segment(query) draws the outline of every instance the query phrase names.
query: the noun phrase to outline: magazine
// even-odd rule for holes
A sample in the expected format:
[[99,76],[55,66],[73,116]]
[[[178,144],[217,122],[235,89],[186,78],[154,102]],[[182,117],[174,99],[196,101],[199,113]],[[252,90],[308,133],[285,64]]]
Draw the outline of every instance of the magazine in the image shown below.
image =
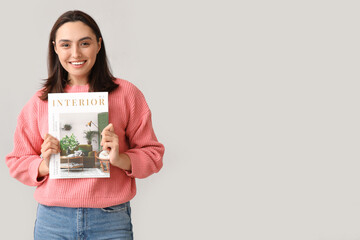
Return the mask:
[[60,153],[51,155],[49,166],[49,173],[50,179],[75,178],[106,178],[110,177],[110,166],[107,151],[104,151],[100,145],[101,139],[101,132],[108,124],[108,92],[82,92],[80,93],[52,93],[48,94],[48,112],[49,134],[60,140]]

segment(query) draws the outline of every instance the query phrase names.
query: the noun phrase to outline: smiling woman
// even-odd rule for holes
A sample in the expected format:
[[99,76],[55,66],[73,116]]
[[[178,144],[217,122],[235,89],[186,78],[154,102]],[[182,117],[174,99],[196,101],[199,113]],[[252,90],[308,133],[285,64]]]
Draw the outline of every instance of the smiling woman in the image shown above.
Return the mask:
[[[39,204],[34,234],[36,239],[132,239],[133,235],[131,217],[130,201],[136,194],[136,178],[144,178],[159,171],[162,167],[162,159],[164,152],[164,147],[156,138],[152,125],[150,110],[141,91],[128,81],[114,77],[109,70],[106,57],[105,45],[100,30],[94,20],[88,15],[80,11],[70,11],[63,14],[55,23],[50,33],[48,61],[48,77],[43,87],[35,94],[21,111],[14,137],[14,150],[6,156],[6,162],[10,170],[10,174],[25,184],[36,187],[34,197]],[[105,127],[101,133],[101,148],[108,151],[107,170],[111,172],[110,178],[104,180],[99,178],[75,179],[49,179],[49,163],[51,155],[61,152],[59,140],[48,134],[48,93],[96,92],[103,91],[108,92],[109,112],[109,125]],[[80,106],[102,104],[104,99],[93,99],[89,101],[79,99],[75,101],[49,102],[52,104]]]

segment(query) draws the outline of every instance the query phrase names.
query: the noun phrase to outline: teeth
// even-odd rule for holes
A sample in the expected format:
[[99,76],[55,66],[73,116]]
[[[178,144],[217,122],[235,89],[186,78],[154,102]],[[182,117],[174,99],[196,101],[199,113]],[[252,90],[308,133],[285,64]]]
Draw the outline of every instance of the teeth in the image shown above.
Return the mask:
[[76,65],[80,65],[85,63],[85,61],[81,61],[83,62],[73,62],[70,64]]

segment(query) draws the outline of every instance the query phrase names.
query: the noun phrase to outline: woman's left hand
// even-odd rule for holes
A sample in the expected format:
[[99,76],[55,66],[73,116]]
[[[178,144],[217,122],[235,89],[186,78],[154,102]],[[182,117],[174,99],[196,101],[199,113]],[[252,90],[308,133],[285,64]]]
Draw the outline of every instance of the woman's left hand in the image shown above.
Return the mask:
[[127,155],[123,153],[119,153],[119,140],[117,135],[115,132],[113,124],[110,123],[109,125],[104,128],[101,134],[102,138],[100,145],[103,147],[103,150],[108,150],[109,152],[110,164],[111,164],[125,170],[131,170],[131,163],[130,159]]

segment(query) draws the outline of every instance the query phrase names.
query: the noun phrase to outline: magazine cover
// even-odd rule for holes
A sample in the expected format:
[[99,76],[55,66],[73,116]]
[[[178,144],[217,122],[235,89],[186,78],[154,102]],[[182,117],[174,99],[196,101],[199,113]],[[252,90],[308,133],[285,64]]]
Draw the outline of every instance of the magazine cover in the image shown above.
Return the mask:
[[73,178],[105,178],[110,177],[110,166],[107,151],[103,151],[100,145],[101,139],[101,132],[108,124],[108,92],[83,92],[81,93],[52,93],[48,94],[48,112],[49,134],[59,139],[61,152],[57,154],[52,154],[49,165],[49,173],[50,179]]

